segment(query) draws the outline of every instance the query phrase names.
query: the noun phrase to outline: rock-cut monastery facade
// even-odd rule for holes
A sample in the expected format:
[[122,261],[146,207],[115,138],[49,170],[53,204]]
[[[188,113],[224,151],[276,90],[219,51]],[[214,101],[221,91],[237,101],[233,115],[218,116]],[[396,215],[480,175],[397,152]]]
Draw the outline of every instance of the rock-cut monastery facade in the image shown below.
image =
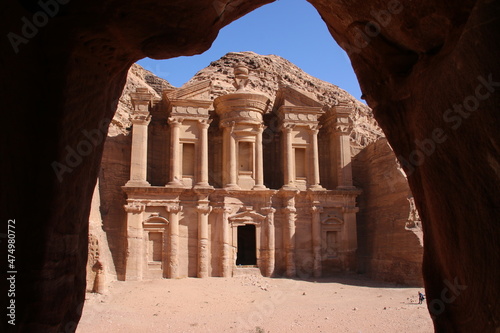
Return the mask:
[[[247,89],[249,69],[238,65],[234,69],[234,85],[237,91],[210,99],[210,81],[197,82],[184,87],[164,91],[161,101],[155,100],[148,90],[140,87],[131,95],[133,107],[130,179],[122,188],[127,199],[126,210],[127,254],[125,280],[191,277],[230,276],[246,269],[257,270],[264,276],[299,276],[304,273],[318,277],[332,272],[356,270],[355,255],[357,247],[356,224],[356,198],[361,192],[352,185],[350,138],[352,105],[347,102],[331,107],[322,104],[309,94],[285,85],[280,86],[273,102],[264,94]],[[153,105],[164,117],[159,126],[151,126]],[[154,176],[160,172],[166,173],[167,181],[160,185]],[[165,149],[150,149],[156,145]]]

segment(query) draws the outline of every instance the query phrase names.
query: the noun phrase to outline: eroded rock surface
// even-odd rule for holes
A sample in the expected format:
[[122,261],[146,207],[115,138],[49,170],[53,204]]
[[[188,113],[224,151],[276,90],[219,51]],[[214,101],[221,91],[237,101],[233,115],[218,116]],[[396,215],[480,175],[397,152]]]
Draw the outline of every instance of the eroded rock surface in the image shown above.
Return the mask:
[[423,281],[421,272],[422,268],[422,249],[420,220],[417,213],[412,206],[413,197],[409,188],[405,175],[400,168],[392,151],[385,138],[381,139],[369,145],[353,158],[353,174],[355,186],[362,188],[364,192],[358,197],[359,211],[357,215],[358,233],[358,250],[357,254],[358,270],[367,274],[374,278],[402,284],[418,286],[422,285]]

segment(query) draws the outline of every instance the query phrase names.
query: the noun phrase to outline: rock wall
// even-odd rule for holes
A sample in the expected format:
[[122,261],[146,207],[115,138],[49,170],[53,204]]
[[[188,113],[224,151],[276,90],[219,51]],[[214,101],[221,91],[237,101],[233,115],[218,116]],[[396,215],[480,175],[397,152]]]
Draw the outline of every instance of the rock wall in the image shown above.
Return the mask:
[[87,266],[87,291],[91,292],[104,293],[107,291],[107,286],[108,282],[116,278],[116,271],[108,242],[107,236],[103,229],[102,217],[100,212],[101,202],[99,180],[96,185],[93,197],[89,219],[89,250]]
[[357,255],[358,272],[365,273],[374,278],[406,285],[423,286],[422,269],[423,241],[419,218],[414,205],[412,195],[405,176],[397,163],[394,153],[384,137],[362,149],[352,160],[354,185],[362,189],[362,193],[358,198],[359,212],[357,216],[358,246]]

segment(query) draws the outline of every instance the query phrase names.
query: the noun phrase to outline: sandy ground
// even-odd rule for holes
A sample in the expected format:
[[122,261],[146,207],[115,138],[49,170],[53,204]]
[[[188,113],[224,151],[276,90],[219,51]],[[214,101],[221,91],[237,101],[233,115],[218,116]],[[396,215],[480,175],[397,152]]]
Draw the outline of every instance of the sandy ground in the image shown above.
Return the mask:
[[311,280],[270,279],[252,275],[246,275],[230,278],[212,278],[202,279],[190,278],[175,280],[165,279],[152,281],[111,283],[107,295],[88,294],[77,333],[152,332],[252,332],[258,333],[299,332],[433,332],[431,320],[425,306],[418,304],[416,294],[421,288],[405,288],[371,281],[359,275],[345,276],[335,278]]

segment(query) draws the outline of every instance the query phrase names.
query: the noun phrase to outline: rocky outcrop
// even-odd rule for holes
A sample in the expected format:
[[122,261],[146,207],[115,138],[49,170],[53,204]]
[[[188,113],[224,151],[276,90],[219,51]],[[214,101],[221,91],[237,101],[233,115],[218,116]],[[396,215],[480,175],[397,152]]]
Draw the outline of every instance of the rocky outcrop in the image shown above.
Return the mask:
[[118,101],[117,108],[109,128],[108,137],[115,137],[121,135],[128,135],[131,130],[127,129],[131,126],[130,117],[130,111],[133,109],[130,97],[130,93],[135,92],[137,88],[146,88],[153,95],[155,99],[161,99],[161,94],[164,89],[170,89],[174,87],[165,80],[158,77],[151,72],[146,70],[137,64],[133,64],[128,71],[126,83],[123,91]]
[[[19,223],[16,227],[16,264],[19,269],[16,279],[16,327],[3,322],[4,330],[40,332],[75,331],[84,299],[88,248],[88,218],[104,145],[101,139],[88,140],[89,131],[107,132],[106,121],[112,118],[125,83],[128,68],[142,57],[163,58],[197,54],[208,49],[221,28],[270,0],[236,1],[193,0],[185,1],[52,1],[51,16],[36,2],[7,0],[1,13],[2,51],[0,55],[1,95],[4,127],[1,133],[1,187],[4,221],[14,216]],[[437,332],[493,332],[499,325],[500,271],[491,264],[500,262],[498,217],[500,192],[499,174],[500,139],[498,130],[500,97],[498,82],[500,74],[499,50],[495,41],[500,40],[499,6],[497,2],[485,0],[431,1],[368,1],[310,0],[322,17],[334,39],[347,51],[367,102],[404,168],[421,217],[424,236],[424,278],[428,305]],[[3,296],[8,292],[7,279],[3,278]]]
[[116,276],[116,272],[109,246],[106,234],[103,229],[102,219],[100,211],[101,204],[99,180],[96,185],[93,197],[89,219],[89,247],[87,267],[87,292],[105,293],[107,289],[107,285],[110,281],[114,280]]
[[406,285],[422,286],[422,261],[423,249],[421,223],[413,204],[413,197],[409,188],[405,175],[399,167],[393,152],[386,139],[382,138],[363,149],[352,161],[354,185],[364,190],[358,198],[359,212],[357,216],[358,246],[357,255],[358,271],[369,275],[374,278]]

